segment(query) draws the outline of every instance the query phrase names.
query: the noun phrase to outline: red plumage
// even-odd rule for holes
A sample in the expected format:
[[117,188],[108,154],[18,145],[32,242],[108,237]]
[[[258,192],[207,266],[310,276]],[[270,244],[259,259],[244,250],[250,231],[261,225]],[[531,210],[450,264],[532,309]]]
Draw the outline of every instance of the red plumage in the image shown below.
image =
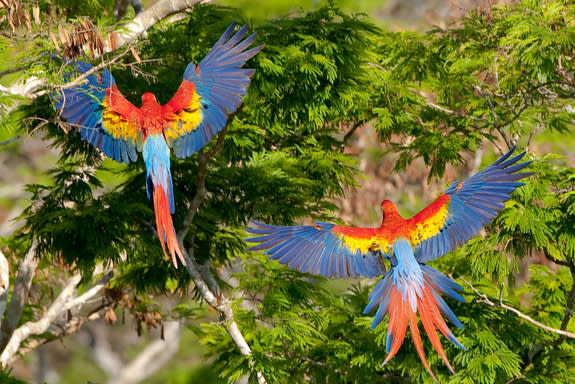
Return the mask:
[[[410,219],[401,218],[393,202],[386,200],[381,203],[383,217],[381,226],[377,228],[358,228],[318,222],[313,226],[282,226],[257,223],[261,229],[246,229],[257,236],[246,240],[261,243],[248,250],[263,250],[271,258],[303,272],[330,277],[370,277],[383,276],[369,295],[369,302],[363,313],[368,313],[377,308],[372,324],[373,329],[389,314],[385,364],[398,352],[409,326],[414,345],[423,364],[432,377],[437,381],[426,358],[418,325],[418,313],[425,331],[432,345],[450,371],[454,372],[441,343],[437,330],[456,346],[465,349],[448,327],[443,316],[460,329],[464,327],[441,297],[441,294],[459,301],[465,301],[457,291],[463,290],[461,286],[425,263],[450,252],[478,234],[483,226],[489,224],[510,197],[511,193],[523,184],[519,180],[532,174],[518,172],[526,167],[530,162],[518,163],[525,153],[510,158],[513,148],[493,164],[464,181],[454,183],[430,205]],[[392,269],[386,270],[383,260],[388,260]]]
[[181,250],[179,246],[173,225],[169,204],[170,197],[161,184],[154,187],[153,198],[156,226],[157,231],[164,254],[168,257],[166,250],[166,244],[174,265],[177,269],[177,265],[176,254],[184,266],[186,263]]
[[78,128],[81,137],[112,159],[128,164],[137,160],[138,152],[142,152],[146,166],[146,189],[149,199],[153,200],[157,231],[165,254],[167,248],[176,267],[176,254],[185,265],[176,236],[171,216],[175,209],[170,168],[170,152],[181,158],[188,157],[202,148],[227,125],[227,115],[236,111],[247,91],[251,77],[255,70],[242,68],[246,62],[263,49],[263,45],[250,48],[255,39],[255,34],[246,37],[247,25],[233,35],[235,27],[232,23],[199,64],[189,63],[183,75],[183,80],[172,99],[164,106],[160,105],[153,94],[148,92],[142,95],[142,104],[140,108],[133,105],[121,94],[111,73],[107,70],[96,72],[90,64],[81,61],[71,62],[73,70],[66,74],[67,81],[81,74],[85,74],[86,82],[62,90],[52,95],[56,108],[64,119]]

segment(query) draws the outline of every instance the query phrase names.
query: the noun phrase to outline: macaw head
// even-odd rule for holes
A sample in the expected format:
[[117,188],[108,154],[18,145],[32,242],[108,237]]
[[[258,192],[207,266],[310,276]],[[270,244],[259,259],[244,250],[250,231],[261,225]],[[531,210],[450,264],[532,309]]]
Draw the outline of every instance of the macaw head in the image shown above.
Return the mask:
[[147,93],[143,93],[141,97],[142,101],[142,104],[151,103],[157,103],[157,100],[154,94],[149,92],[145,92]]
[[389,200],[383,200],[381,204],[381,206],[383,213],[383,221],[385,221],[386,217],[390,217],[394,216],[399,215],[399,214],[393,202]]

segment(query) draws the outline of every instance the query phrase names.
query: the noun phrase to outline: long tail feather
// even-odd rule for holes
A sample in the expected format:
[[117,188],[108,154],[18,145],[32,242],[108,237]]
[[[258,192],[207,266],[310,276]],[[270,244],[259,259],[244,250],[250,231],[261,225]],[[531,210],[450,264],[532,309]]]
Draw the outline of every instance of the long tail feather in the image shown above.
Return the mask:
[[[178,264],[176,258],[176,254],[184,266],[186,263],[178,243],[174,228],[170,211],[170,198],[167,191],[165,191],[162,185],[154,186],[153,197],[154,209],[155,213],[156,227],[160,241],[164,254],[168,257],[166,250],[166,244],[175,268],[177,268]],[[170,181],[168,180],[168,186]]]
[[[423,349],[422,341],[419,330],[417,316],[416,312],[410,311],[409,320],[410,329],[412,338],[417,351],[418,355],[424,366],[436,383],[440,383],[432,371],[427,361],[425,353]],[[434,336],[437,337],[437,335],[433,332]]]
[[459,285],[429,266],[420,264],[415,261],[413,251],[407,242],[403,240],[397,240],[394,244],[394,258],[392,258],[392,268],[385,277],[380,280],[369,295],[370,301],[363,313],[366,313],[378,306],[377,313],[372,324],[372,328],[376,327],[383,318],[385,314],[389,312],[389,322],[386,343],[386,350],[388,354],[383,362],[382,366],[395,356],[402,344],[409,324],[412,339],[423,365],[436,382],[438,382],[427,361],[418,324],[418,312],[425,332],[433,347],[451,372],[455,373],[448,359],[437,332],[438,330],[449,340],[458,347],[465,349],[448,327],[442,315],[446,316],[452,323],[461,328],[461,324],[440,296],[441,293],[463,302],[463,298],[455,291],[462,289]]

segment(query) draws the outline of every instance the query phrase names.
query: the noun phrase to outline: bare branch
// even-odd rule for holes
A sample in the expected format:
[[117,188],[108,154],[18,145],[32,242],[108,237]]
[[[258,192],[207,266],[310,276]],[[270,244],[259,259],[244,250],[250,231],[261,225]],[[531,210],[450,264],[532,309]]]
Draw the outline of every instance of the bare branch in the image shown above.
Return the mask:
[[0,322],[4,314],[7,304],[9,293],[9,264],[7,259],[0,249]]
[[575,334],[565,330],[553,328],[546,325],[538,321],[523,313],[517,309],[503,303],[501,297],[499,303],[495,303],[488,298],[486,294],[482,293],[478,290],[469,282],[463,278],[460,277],[461,280],[465,282],[480,299],[478,302],[482,302],[487,304],[487,305],[500,308],[505,309],[514,313],[519,317],[544,330],[569,338],[575,338]]
[[210,0],[160,0],[148,9],[139,13],[131,22],[123,26],[124,32],[118,32],[118,38],[117,42],[119,48],[130,43],[144,34],[144,33],[158,22],[176,13],[192,8],[198,4],[210,2]]
[[92,74],[116,62],[121,58],[132,53],[129,49],[115,56],[109,60],[104,61],[66,84],[56,86],[47,84],[45,78],[29,77],[23,82],[17,82],[8,87],[2,86],[0,84],[0,92],[12,95],[19,96],[32,100],[37,98],[46,94],[52,93],[56,90],[61,90],[71,88],[84,83],[86,78]]
[[46,85],[46,79],[42,79],[37,77],[27,77],[24,81],[18,81],[7,87],[0,85],[0,92],[11,95],[15,96],[19,96],[31,99],[38,97],[34,96],[34,92],[39,89]]
[[111,65],[116,62],[121,58],[132,53],[128,49],[107,61],[103,61],[89,70],[83,73],[72,81],[69,81],[62,85],[56,86],[51,86],[47,89],[36,92],[32,95],[27,97],[32,99],[39,97],[45,94],[52,93],[56,90],[62,90],[72,88],[76,86],[80,85],[84,83],[86,78],[96,72]]
[[[114,32],[117,37],[115,46],[113,48],[117,49],[132,43],[157,23],[171,15],[192,8],[198,4],[210,2],[212,0],[160,0],[147,10],[138,13],[136,17],[129,23],[122,26]],[[7,87],[0,85],[0,92],[12,95],[24,97],[28,99],[33,99],[53,91],[52,87],[49,89],[40,90],[47,87],[46,78],[32,77],[28,77],[24,82],[19,81]],[[69,83],[67,86],[78,85],[89,73]],[[137,1],[133,1],[134,6],[139,10],[141,3]],[[112,48],[109,46],[105,47],[105,52],[112,52]],[[118,59],[116,58],[104,65],[104,66],[112,63]],[[103,66],[97,66],[95,70],[101,69]],[[117,57],[122,57],[125,53],[123,53]],[[80,81],[75,84],[76,80]]]
[[[202,297],[209,305],[220,313],[220,320],[242,355],[247,356],[251,356],[252,352],[247,342],[243,336],[235,320],[230,300],[225,297],[219,286],[209,270],[209,263],[206,263],[202,266],[198,265],[194,257],[194,252],[193,247],[186,249],[183,244],[183,240],[187,234],[200,205],[205,199],[207,195],[205,184],[207,172],[207,161],[216,154],[223,144],[227,128],[235,114],[228,119],[228,122],[224,128],[219,134],[215,145],[207,152],[200,151],[197,177],[196,194],[193,199],[188,213],[184,220],[181,228],[177,235],[177,238],[186,263],[186,268]],[[256,372],[258,383],[265,384],[266,380],[261,372]]]
[[182,327],[181,321],[166,321],[164,324],[164,339],[159,338],[151,343],[133,359],[130,363],[123,367],[119,373],[115,377],[108,381],[108,384],[128,384],[137,383],[149,377],[166,364],[170,359],[178,350]]
[[357,129],[365,125],[369,120],[365,119],[361,119],[361,120],[356,121],[354,125],[346,132],[342,140],[343,145],[347,144]]
[[27,322],[14,331],[4,350],[0,356],[0,364],[4,367],[12,362],[19,349],[22,342],[31,335],[37,335],[46,332],[51,325],[65,312],[75,307],[83,305],[90,299],[96,295],[107,283],[113,275],[113,271],[109,271],[89,290],[77,297],[74,297],[77,286],[82,278],[79,273],[71,277],[59,295],[41,319],[34,322]]
[[19,348],[18,354],[25,355],[31,351],[49,342],[77,332],[85,323],[93,321],[103,317],[107,311],[110,304],[110,302],[106,302],[95,309],[85,316],[79,317],[74,317],[64,326],[55,330],[49,337],[33,339],[24,346]]
[[26,302],[32,281],[39,261],[35,256],[35,252],[37,244],[33,242],[24,258],[21,262],[18,270],[10,302],[6,310],[6,315],[2,323],[1,328],[0,350],[4,351],[5,348],[20,320],[24,306]]
[[[188,251],[184,250],[183,252],[186,263],[186,267],[202,297],[209,305],[220,313],[220,321],[238,348],[241,354],[245,356],[252,356],[252,351],[234,319],[234,315],[231,306],[231,301],[225,297],[223,293],[219,291],[214,294],[202,276],[201,268],[196,262],[193,256],[193,248]],[[256,371],[257,378],[259,384],[265,384],[266,380],[260,371]],[[219,290],[216,282],[212,277],[215,287]],[[210,271],[204,271],[204,275]]]
[[207,164],[209,159],[214,156],[219,151],[223,144],[227,130],[228,125],[232,122],[233,116],[229,118],[227,123],[219,133],[216,142],[209,152],[200,151],[198,155],[198,167],[196,187],[196,193],[193,199],[188,213],[184,219],[181,228],[177,234],[177,238],[181,245],[184,239],[188,232],[194,217],[203,201],[205,200],[207,192],[205,188],[205,184],[207,173]]
[[81,295],[67,302],[64,308],[64,312],[75,307],[80,306],[86,304],[87,301],[91,299],[99,293],[110,280],[114,276],[114,271],[110,270],[98,281],[96,283],[92,288],[85,292]]
[[[575,304],[575,266],[573,263],[569,263],[569,267],[571,275],[574,282],[571,287],[571,289],[568,295],[567,300],[564,317],[560,326],[560,330],[566,331],[568,325],[574,314]],[[567,336],[562,334],[554,343],[554,345],[559,345],[565,341]]]

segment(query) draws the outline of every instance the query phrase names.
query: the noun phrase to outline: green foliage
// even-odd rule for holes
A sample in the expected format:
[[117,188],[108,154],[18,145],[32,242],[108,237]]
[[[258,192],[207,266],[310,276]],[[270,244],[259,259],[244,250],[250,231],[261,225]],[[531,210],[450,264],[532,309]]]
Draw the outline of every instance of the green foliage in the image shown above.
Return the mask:
[[[572,6],[557,2],[524,1],[513,7],[502,5],[483,14],[474,12],[460,21],[460,25],[430,31],[426,34],[410,32],[387,33],[378,42],[379,63],[382,70],[380,75],[384,80],[377,112],[380,116],[376,125],[383,140],[392,140],[394,150],[401,153],[395,169],[400,169],[420,155],[431,168],[430,175],[441,175],[447,162],[459,162],[461,150],[473,150],[484,140],[504,134],[508,141],[524,137],[519,143],[524,144],[529,132],[539,126],[565,133],[573,128],[573,110],[565,107],[565,102],[572,97],[572,80],[566,75],[572,68],[570,53],[573,42],[573,26],[564,22],[574,12]],[[414,138],[407,143],[391,139],[392,135],[407,134]]]
[[[453,253],[433,262],[435,267],[453,276],[465,289],[466,304],[446,300],[466,328],[453,331],[468,350],[443,343],[458,376],[451,375],[427,341],[423,344],[432,369],[443,383],[565,383],[575,376],[575,343],[539,328],[496,304],[505,303],[551,327],[575,331],[567,316],[575,268],[575,169],[564,157],[546,151],[573,150],[573,77],[574,5],[563,2],[522,1],[514,6],[501,5],[482,13],[474,12],[456,24],[426,33],[383,31],[365,16],[352,14],[332,5],[271,20],[259,20],[249,28],[259,33],[256,42],[267,47],[246,65],[257,69],[242,108],[233,116],[218,152],[205,169],[207,197],[194,216],[184,243],[200,264],[233,269],[233,282],[218,280],[226,296],[234,298],[235,318],[254,355],[244,357],[220,323],[206,321],[205,311],[186,301],[164,315],[204,322],[191,327],[203,344],[211,369],[196,374],[204,379],[216,372],[221,380],[232,383],[259,370],[270,383],[336,383],[397,382],[432,383],[408,339],[395,358],[383,367],[387,321],[370,331],[372,316],[361,313],[376,279],[350,282],[331,281],[298,273],[256,254],[244,255],[243,229],[251,219],[290,225],[304,218],[334,220],[335,200],[344,197],[345,191],[358,186],[358,160],[346,151],[356,131],[373,124],[386,150],[366,149],[381,156],[397,155],[396,172],[421,156],[429,168],[429,178],[443,175],[446,165],[461,163],[463,153],[488,146],[481,166],[491,163],[506,146],[516,144],[537,148],[528,171],[535,172],[483,233]],[[29,185],[30,203],[22,216],[27,225],[15,238],[2,241],[16,257],[23,257],[32,239],[38,242],[37,254],[43,261],[79,270],[87,280],[98,263],[119,265],[112,284],[130,293],[139,304],[134,311],[163,310],[152,297],[167,293],[188,294],[191,279],[184,268],[175,269],[164,257],[154,231],[152,206],[146,197],[143,160],[125,167],[106,161],[76,133],[50,123],[41,127],[47,143],[60,152],[47,182]],[[182,21],[164,21],[148,32],[149,43],[138,48],[143,61],[136,76],[126,61],[111,68],[121,91],[136,105],[142,92],[153,91],[165,103],[173,94],[189,61],[199,62],[230,22],[245,23],[250,14],[231,8],[201,4]],[[180,230],[198,192],[199,154],[186,159],[171,159],[176,207],[173,224]],[[22,119],[35,116],[51,121],[56,116],[47,95],[2,116],[3,135],[23,134]],[[53,81],[61,81],[60,64],[45,58],[29,71],[49,70]],[[528,280],[516,273],[535,255],[554,268],[532,264]],[[71,4],[64,3],[71,19],[81,15]],[[468,281],[487,296],[479,297],[464,282]],[[90,1],[89,14],[103,5]],[[199,300],[198,292],[192,287],[193,298]],[[106,14],[100,24],[111,22]]]
[[25,382],[21,380],[19,380],[10,375],[8,372],[2,371],[0,369],[0,380],[2,383],[9,384],[25,384]]

